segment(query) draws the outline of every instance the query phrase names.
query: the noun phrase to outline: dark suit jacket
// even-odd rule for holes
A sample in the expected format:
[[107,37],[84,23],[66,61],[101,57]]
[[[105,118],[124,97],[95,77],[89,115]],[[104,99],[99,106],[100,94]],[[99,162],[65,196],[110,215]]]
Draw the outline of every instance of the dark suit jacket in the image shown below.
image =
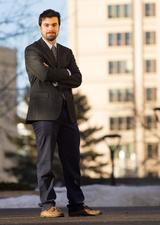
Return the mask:
[[[76,122],[76,117],[75,112],[72,92],[72,88],[76,88],[81,84],[82,78],[80,71],[76,64],[75,59],[71,50],[70,49],[59,44],[57,44],[57,64],[52,52],[43,40],[41,37],[41,39],[26,47],[25,52],[25,59],[26,69],[28,74],[31,87],[30,92],[30,98],[29,105],[26,122],[29,123],[39,120],[56,120],[59,116],[61,112],[63,100],[62,93],[66,94],[65,95],[66,103],[69,115],[72,122]],[[53,86],[53,82],[58,82],[58,86],[56,87]],[[70,77],[67,69],[69,69],[71,73]],[[48,66],[48,67],[44,65],[45,62]]]

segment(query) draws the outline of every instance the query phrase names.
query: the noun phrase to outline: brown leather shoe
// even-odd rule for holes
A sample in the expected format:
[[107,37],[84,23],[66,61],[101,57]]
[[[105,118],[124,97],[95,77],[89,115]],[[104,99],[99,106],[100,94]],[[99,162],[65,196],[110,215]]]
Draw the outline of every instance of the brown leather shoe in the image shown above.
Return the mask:
[[97,216],[102,214],[103,213],[99,210],[95,210],[87,206],[82,207],[84,208],[75,211],[71,210],[70,209],[68,213],[69,215],[69,216],[73,217],[76,216],[74,217],[79,216]]
[[44,210],[41,211],[40,216],[40,217],[47,218],[53,218],[60,217],[64,217],[64,213],[61,211],[61,209],[55,207],[51,207],[51,208]]

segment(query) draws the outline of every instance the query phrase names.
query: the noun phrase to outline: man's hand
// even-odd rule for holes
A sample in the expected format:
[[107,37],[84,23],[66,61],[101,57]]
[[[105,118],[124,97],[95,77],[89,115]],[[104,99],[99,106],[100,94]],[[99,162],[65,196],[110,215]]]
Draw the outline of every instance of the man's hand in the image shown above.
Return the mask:
[[49,67],[48,64],[47,65],[44,61],[43,64],[44,66]]

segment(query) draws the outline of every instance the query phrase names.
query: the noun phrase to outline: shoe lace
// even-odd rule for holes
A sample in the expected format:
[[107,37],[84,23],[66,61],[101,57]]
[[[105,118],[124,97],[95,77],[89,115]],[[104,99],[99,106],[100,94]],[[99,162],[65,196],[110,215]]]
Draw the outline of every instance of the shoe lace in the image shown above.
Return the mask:
[[92,210],[92,208],[88,207],[90,206],[84,205],[84,208],[87,209]]
[[54,212],[56,209],[56,207],[52,207],[48,209],[51,211]]
[[51,211],[54,212],[54,211],[61,212],[61,210],[59,208],[55,207],[51,207]]

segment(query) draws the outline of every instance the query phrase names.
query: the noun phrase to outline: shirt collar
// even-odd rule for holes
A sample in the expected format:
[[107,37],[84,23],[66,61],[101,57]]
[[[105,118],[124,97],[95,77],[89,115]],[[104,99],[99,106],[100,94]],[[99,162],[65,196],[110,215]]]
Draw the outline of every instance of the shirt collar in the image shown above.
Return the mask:
[[[52,45],[46,40],[42,37],[43,41],[47,44],[47,46],[51,49],[53,45]],[[57,43],[55,41],[54,47],[58,48],[57,47]]]

